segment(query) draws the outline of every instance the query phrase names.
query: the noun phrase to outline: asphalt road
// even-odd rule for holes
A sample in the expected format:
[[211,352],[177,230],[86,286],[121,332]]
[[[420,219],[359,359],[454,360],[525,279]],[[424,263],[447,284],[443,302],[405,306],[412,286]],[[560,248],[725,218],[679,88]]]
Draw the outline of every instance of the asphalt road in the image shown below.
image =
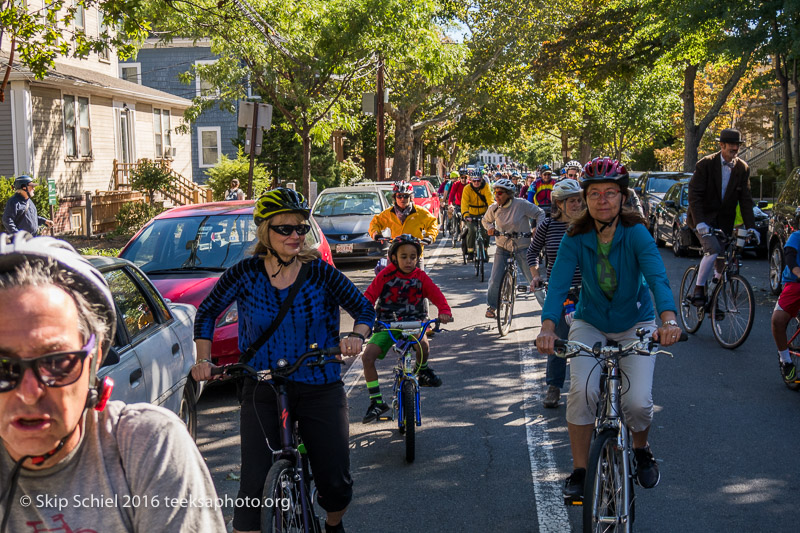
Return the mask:
[[[532,296],[518,300],[511,334],[500,339],[494,320],[485,319],[486,289],[446,241],[427,252],[430,275],[443,291],[454,310],[455,322],[432,340],[432,365],[445,382],[441,389],[422,388],[422,426],[417,429],[417,460],[409,466],[403,459],[403,443],[392,421],[365,425],[360,421],[369,403],[358,360],[348,365],[345,378],[349,392],[351,464],[355,497],[344,521],[349,532],[560,532],[581,530],[580,509],[565,509],[559,494],[571,466],[563,403],[557,410],[542,408],[545,362],[531,347],[540,323],[540,309]],[[658,487],[637,492],[635,530],[650,532],[797,531],[792,494],[799,488],[791,449],[800,439],[800,426],[794,426],[800,396],[782,386],[768,322],[775,299],[767,293],[767,261],[745,257],[742,270],[754,287],[758,304],[754,328],[745,344],[732,352],[718,346],[707,322],[686,342],[674,347],[674,358],[658,357],[654,390],[656,413],[650,441],[663,475]],[[220,494],[237,495],[239,468],[238,407],[231,387],[209,387],[200,402],[198,443]],[[667,247],[662,253],[675,294],[684,269],[698,258],[675,258]],[[363,290],[372,279],[372,268],[343,266],[342,270]],[[379,362],[383,395],[391,397],[391,375],[394,361]],[[347,317],[343,318],[343,331],[350,330]],[[232,516],[232,509],[225,509],[226,521]]]

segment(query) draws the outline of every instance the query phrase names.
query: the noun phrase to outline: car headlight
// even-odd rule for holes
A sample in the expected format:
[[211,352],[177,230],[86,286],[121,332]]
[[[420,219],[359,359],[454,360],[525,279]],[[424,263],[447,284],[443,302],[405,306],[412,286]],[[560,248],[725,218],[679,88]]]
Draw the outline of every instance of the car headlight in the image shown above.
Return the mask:
[[224,326],[238,322],[238,309],[237,304],[235,301],[221,316],[218,321],[216,326],[220,327]]

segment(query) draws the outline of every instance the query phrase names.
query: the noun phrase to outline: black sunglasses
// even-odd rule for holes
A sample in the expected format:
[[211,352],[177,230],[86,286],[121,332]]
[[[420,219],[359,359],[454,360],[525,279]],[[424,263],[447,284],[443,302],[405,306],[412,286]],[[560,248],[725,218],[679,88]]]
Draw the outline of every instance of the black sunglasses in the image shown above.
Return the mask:
[[409,194],[400,193],[396,193],[395,196],[397,198],[403,199],[407,199],[411,197],[411,195]]
[[270,229],[281,235],[286,236],[290,236],[292,232],[296,232],[300,236],[306,235],[311,229],[311,226],[307,224],[300,224],[296,225],[286,224],[280,225],[269,225]]
[[22,359],[14,357],[0,357],[0,393],[8,392],[16,388],[22,380],[26,370],[30,368],[40,383],[48,387],[58,388],[67,386],[76,382],[83,372],[83,363],[87,356],[94,350],[96,336],[92,335],[86,345],[79,350],[46,354],[32,359]]

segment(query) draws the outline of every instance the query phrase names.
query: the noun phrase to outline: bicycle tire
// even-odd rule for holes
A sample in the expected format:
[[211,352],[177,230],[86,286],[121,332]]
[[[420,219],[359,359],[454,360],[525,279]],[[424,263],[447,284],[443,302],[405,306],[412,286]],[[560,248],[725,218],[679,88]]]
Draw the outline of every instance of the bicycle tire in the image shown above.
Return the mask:
[[[624,479],[623,455],[621,450],[617,448],[617,430],[607,428],[595,437],[590,453],[584,489],[583,518],[583,533],[604,533],[613,531],[617,533],[629,533],[633,531],[634,500],[632,496],[632,479]],[[621,512],[625,499],[625,490],[630,495],[631,509],[624,513]]]
[[681,282],[679,291],[679,317],[684,330],[688,333],[695,333],[700,327],[704,318],[704,312],[703,308],[694,306],[691,302],[691,298],[694,292],[694,288],[696,281],[698,265],[691,265],[684,273]]
[[[305,531],[300,487],[296,478],[295,466],[288,459],[280,459],[274,463],[268,472],[264,486],[262,503],[264,503],[261,514],[261,532],[270,533],[300,532]],[[320,520],[315,516],[310,496],[311,490],[306,491],[306,506],[310,523],[307,530],[317,533],[321,533],[321,527]],[[285,510],[283,503],[279,505],[267,505],[267,502],[289,502]]]
[[507,269],[502,279],[498,293],[498,300],[495,308],[498,327],[501,338],[506,336],[510,330],[512,319],[513,321],[513,311],[516,295],[515,286],[516,284],[515,277],[511,270]]
[[[743,277],[737,274],[732,274],[720,283],[712,295],[711,308],[711,321],[713,334],[719,344],[723,347],[729,349],[735,349],[745,342],[753,326],[755,311],[755,300],[753,291],[748,281]],[[717,310],[722,310],[725,314],[719,314]]]
[[415,451],[416,403],[416,396],[414,386],[412,380],[407,380],[403,383],[401,392],[403,416],[403,423],[405,430],[405,458],[408,463],[414,462],[415,458]]
[[[790,357],[796,369],[800,367],[800,319],[797,315],[790,319],[786,332],[789,348]],[[790,381],[782,380],[789,390],[800,391],[800,382],[796,377],[794,381]]]

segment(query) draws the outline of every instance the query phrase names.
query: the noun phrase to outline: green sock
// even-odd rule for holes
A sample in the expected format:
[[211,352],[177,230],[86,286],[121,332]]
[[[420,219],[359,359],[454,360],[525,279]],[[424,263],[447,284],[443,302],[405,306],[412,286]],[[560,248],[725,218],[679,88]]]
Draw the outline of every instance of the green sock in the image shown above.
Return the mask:
[[366,382],[367,385],[370,399],[375,401],[380,404],[383,403],[382,395],[380,391],[379,382],[378,380],[374,380],[376,381]]

